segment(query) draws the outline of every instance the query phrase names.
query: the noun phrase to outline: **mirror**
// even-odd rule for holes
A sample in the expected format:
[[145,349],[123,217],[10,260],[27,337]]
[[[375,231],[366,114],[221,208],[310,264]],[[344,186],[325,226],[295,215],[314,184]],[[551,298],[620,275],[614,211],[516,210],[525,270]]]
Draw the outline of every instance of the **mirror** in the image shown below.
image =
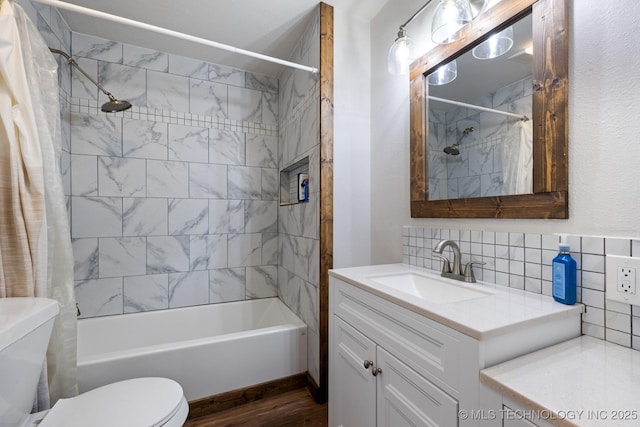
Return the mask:
[[446,84],[432,85],[431,73],[427,79],[429,157],[428,164],[429,200],[468,198],[532,193],[532,73],[532,29],[531,14],[508,27],[509,35],[503,46],[509,50],[492,58],[478,58],[478,50],[488,46],[496,47],[497,41],[492,39],[484,42],[455,59],[457,74],[454,80]]
[[[461,30],[461,40],[451,44],[437,46],[411,65],[411,217],[488,218],[568,218],[567,103],[567,29],[566,0],[502,0]],[[502,57],[480,60],[473,57],[472,50],[494,34],[509,27],[514,29],[514,47]],[[438,86],[430,85],[429,80],[442,65],[453,62],[457,62],[458,76],[453,82]],[[522,51],[531,44],[532,57]],[[492,110],[510,112],[513,116],[499,114]],[[511,76],[499,77],[506,74],[508,67]],[[451,100],[464,104],[451,105]]]

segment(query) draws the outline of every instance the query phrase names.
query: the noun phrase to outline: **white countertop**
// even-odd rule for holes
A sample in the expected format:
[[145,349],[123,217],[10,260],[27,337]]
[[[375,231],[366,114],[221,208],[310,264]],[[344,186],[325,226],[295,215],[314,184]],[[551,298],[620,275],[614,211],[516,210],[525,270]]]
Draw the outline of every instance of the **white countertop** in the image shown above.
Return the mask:
[[480,371],[481,381],[527,409],[539,411],[550,424],[561,426],[640,426],[640,351],[635,350],[586,336],[582,336]]
[[531,326],[537,322],[541,323],[567,316],[573,316],[583,312],[583,306],[579,304],[568,306],[555,302],[551,297],[493,284],[482,282],[463,284],[472,288],[484,291],[490,291],[495,294],[479,298],[442,304],[435,304],[371,280],[372,276],[414,272],[434,277],[447,283],[459,285],[463,282],[440,277],[435,271],[403,264],[388,264],[330,270],[329,275],[351,284],[456,330],[478,340],[486,339]]

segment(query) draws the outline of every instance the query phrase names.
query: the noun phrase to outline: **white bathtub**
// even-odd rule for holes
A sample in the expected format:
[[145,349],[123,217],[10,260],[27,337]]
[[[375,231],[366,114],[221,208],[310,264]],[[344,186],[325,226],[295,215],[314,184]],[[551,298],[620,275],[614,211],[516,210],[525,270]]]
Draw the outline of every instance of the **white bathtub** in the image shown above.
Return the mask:
[[254,300],[78,320],[78,382],[81,393],[103,385],[126,379],[147,376],[160,376],[173,379],[181,384],[189,401],[305,372],[307,368],[307,348],[306,325],[277,298]]

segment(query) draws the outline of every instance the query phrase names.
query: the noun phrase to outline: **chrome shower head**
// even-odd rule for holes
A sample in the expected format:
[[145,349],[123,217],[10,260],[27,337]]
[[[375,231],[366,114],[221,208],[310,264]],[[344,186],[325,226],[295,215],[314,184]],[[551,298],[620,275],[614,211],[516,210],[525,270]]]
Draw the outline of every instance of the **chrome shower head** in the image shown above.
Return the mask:
[[447,154],[450,155],[459,155],[460,153],[459,149],[457,144],[456,144],[452,146],[445,147],[443,151]]
[[122,101],[118,100],[79,66],[77,62],[67,53],[58,49],[50,48],[48,49],[53,53],[61,55],[65,57],[68,63],[81,73],[92,83],[109,98],[109,101],[101,106],[101,110],[108,113],[125,111],[133,106],[127,101]]
[[101,111],[109,113],[125,111],[132,107],[131,103],[125,100],[118,100],[111,96],[109,101],[101,106]]
[[450,155],[459,155],[460,153],[459,146],[463,138],[464,138],[470,133],[474,131],[476,129],[473,127],[469,127],[465,129],[464,130],[462,136],[460,137],[456,143],[451,146],[445,147],[443,151],[447,154]]

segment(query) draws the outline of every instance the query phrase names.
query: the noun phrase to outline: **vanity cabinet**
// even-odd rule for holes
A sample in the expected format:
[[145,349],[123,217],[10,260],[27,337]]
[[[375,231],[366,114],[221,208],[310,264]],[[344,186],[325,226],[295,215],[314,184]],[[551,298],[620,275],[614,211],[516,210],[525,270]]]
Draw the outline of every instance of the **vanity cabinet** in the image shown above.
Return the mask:
[[[502,427],[551,427],[553,426],[542,417],[548,416],[549,412],[529,410],[505,397],[503,397],[504,403],[502,407]],[[535,417],[537,419],[531,419],[531,417]]]
[[[535,424],[531,422],[524,418],[520,417],[514,418],[503,417],[503,427],[540,427]],[[503,413],[514,412],[511,408],[504,406],[503,409]]]
[[[330,360],[329,401],[330,426],[356,427],[389,426],[447,426],[458,425],[459,398],[461,389],[467,386],[460,381],[464,375],[473,371],[474,350],[474,340],[432,321],[365,292],[339,280],[331,279]],[[477,394],[470,390],[467,394]]]
[[532,326],[474,338],[411,309],[411,302],[399,300],[358,282],[343,280],[334,271],[330,276],[329,329],[329,427],[468,426],[504,426],[500,417],[486,417],[490,410],[499,415],[503,404],[498,395],[479,381],[479,370],[580,334],[580,313],[555,321],[536,323]]
[[333,401],[334,421],[331,425],[354,426],[360,426],[364,427],[376,425],[376,392],[377,378],[371,372],[372,367],[368,364],[369,368],[365,368],[365,362],[371,362],[374,366],[376,362],[376,344],[337,317],[334,321],[333,341],[335,354],[332,358],[333,371],[332,380],[337,382]]
[[334,399],[335,404],[332,425],[371,427],[369,426],[451,426],[457,423],[458,402],[384,349],[336,316],[334,320],[336,353],[334,372],[334,380],[336,384]]

